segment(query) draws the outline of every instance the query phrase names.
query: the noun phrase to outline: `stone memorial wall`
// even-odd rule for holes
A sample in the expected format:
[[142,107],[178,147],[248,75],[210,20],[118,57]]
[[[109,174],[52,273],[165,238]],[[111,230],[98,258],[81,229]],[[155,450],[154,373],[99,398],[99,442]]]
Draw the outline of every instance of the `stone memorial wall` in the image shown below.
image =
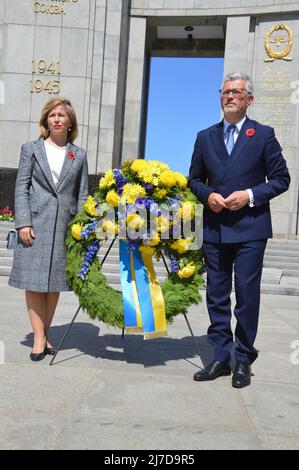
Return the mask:
[[[21,143],[38,137],[38,122],[41,109],[49,97],[64,96],[71,100],[77,112],[80,134],[77,143],[87,149],[90,175],[94,175],[120,163],[122,159],[142,157],[144,153],[150,59],[151,55],[198,57],[224,57],[224,74],[239,69],[251,76],[255,86],[255,101],[249,116],[274,127],[284,152],[292,178],[290,190],[271,202],[275,237],[298,238],[299,228],[299,47],[299,24],[298,1],[272,0],[73,0],[1,0],[0,8],[0,206],[12,199],[12,175],[16,171]],[[184,38],[186,25],[189,30],[189,43]]]

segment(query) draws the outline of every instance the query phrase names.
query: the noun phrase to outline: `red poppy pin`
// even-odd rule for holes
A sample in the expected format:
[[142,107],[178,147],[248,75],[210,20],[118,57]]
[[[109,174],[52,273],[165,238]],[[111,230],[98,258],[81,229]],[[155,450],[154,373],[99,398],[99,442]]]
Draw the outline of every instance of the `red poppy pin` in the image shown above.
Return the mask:
[[75,159],[75,155],[74,152],[70,151],[67,153],[67,157],[71,159]]
[[251,128],[250,128],[246,130],[246,135],[249,137],[251,137],[255,135],[255,129]]

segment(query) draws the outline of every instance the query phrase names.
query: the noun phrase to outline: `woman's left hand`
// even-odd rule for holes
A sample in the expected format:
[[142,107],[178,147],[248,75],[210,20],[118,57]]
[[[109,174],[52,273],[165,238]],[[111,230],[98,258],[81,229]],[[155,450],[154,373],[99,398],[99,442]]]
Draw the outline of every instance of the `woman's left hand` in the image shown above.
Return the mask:
[[23,227],[20,229],[19,230],[19,236],[21,240],[25,245],[30,246],[32,245],[32,243],[35,238],[35,233],[32,227],[28,226],[29,227]]

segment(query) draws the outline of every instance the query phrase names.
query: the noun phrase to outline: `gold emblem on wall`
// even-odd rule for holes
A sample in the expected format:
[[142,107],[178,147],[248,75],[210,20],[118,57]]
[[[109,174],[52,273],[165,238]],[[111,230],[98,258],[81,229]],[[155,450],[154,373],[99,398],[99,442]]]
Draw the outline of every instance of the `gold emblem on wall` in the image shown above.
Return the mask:
[[277,24],[272,27],[267,33],[265,39],[265,49],[269,58],[264,59],[265,62],[272,62],[278,59],[283,60],[291,61],[293,59],[291,57],[287,57],[291,50],[293,45],[293,33],[290,27],[286,25],[282,24]]

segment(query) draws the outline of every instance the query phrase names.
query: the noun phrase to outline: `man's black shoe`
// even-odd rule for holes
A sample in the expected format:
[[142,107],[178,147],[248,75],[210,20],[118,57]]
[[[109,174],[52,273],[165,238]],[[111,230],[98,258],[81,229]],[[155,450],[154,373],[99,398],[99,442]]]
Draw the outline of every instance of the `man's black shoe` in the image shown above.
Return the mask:
[[233,374],[232,381],[232,386],[238,388],[242,388],[247,386],[250,385],[251,381],[251,369],[250,365],[243,362],[237,362],[235,370]]
[[231,373],[231,368],[229,362],[219,361],[213,361],[210,365],[194,374],[193,379],[197,381],[207,381],[216,379],[217,377],[230,375]]

